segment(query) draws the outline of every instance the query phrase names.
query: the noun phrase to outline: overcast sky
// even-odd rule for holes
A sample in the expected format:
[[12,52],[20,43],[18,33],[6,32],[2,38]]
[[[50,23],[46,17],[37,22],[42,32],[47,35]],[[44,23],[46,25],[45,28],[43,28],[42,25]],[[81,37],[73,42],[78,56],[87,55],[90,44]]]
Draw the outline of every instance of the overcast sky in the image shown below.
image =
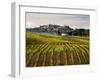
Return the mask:
[[30,28],[39,27],[40,25],[55,24],[64,25],[68,25],[73,28],[75,29],[76,28],[82,28],[89,29],[89,15],[82,15],[68,14],[54,14],[40,13],[26,13],[26,28]]

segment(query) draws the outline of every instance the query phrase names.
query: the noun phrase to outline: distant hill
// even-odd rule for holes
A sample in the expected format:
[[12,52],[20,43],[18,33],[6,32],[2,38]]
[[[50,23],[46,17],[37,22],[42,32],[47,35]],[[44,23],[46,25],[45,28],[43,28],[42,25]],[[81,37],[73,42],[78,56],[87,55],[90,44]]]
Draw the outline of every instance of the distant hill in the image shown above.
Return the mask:
[[60,33],[61,34],[62,33],[70,35],[89,35],[89,29],[74,29],[70,27],[65,25],[66,26],[57,25],[53,24],[49,24],[47,25],[41,25],[40,27],[32,28],[26,28],[26,31],[35,32],[39,32],[52,33],[58,33],[56,34]]
[[40,27],[32,28],[27,28],[26,31],[40,32],[54,33],[57,33],[59,31],[62,33],[66,33],[66,34],[73,31],[73,29],[68,26],[63,26],[50,24],[48,25],[41,25]]

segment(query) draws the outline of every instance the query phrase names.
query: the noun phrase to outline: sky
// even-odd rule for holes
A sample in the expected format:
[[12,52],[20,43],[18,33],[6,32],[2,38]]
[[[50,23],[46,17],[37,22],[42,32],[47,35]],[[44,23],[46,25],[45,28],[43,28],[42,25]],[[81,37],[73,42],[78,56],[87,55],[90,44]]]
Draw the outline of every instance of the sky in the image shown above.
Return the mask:
[[90,18],[89,20],[90,16],[89,15],[85,15],[75,14],[57,14],[43,13],[33,13],[27,12],[26,15],[26,21],[25,25],[26,23],[26,28],[32,28],[39,27],[41,25],[56,24],[61,25],[62,26],[67,25],[74,29],[76,28],[80,28],[89,29],[89,24]]

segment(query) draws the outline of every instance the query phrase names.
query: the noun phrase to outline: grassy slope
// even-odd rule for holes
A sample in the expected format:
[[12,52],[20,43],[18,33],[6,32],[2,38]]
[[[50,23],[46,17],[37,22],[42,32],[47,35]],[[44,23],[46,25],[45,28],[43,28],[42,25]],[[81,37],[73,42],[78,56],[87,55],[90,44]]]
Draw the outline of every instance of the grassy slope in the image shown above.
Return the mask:
[[[53,65],[68,64],[85,64],[89,63],[89,37],[72,36],[60,36],[56,34],[39,33],[27,32],[26,35],[26,45],[27,49],[26,50],[27,54],[26,57],[27,57],[26,61],[27,67],[32,66],[43,66],[47,65],[45,66]],[[52,55],[49,53],[53,53],[52,56],[53,54],[52,58],[48,59],[50,58],[44,58]],[[34,63],[34,59],[32,63],[32,58],[34,58],[34,56],[36,56],[35,62]],[[69,54],[66,54],[66,50],[67,52]],[[47,59],[46,61],[42,61],[46,59]],[[38,55],[36,54],[35,53],[39,53]],[[36,55],[32,55],[34,54]],[[47,54],[44,54],[45,53]],[[51,60],[52,59],[54,60]],[[49,62],[46,62],[47,61]]]
[[[53,43],[58,42],[65,42],[68,43],[66,42],[70,43],[74,43],[72,42],[76,43],[80,43],[87,44],[89,43],[89,37],[85,37],[73,36],[60,36],[56,34],[52,34],[42,33],[37,33],[27,32],[26,36],[26,40],[30,39],[30,41],[31,39],[33,43],[37,42],[38,43],[51,43],[55,42]],[[28,41],[26,42],[29,43]]]

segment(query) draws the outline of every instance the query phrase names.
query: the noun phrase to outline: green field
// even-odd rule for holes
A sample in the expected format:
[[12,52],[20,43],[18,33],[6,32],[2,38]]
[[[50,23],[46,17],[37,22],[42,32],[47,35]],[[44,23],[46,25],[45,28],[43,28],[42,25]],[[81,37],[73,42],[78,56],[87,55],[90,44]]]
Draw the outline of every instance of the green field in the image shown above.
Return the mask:
[[46,66],[50,66],[67,65],[74,65],[85,64],[89,64],[89,36],[79,37],[81,36],[63,36],[55,34],[42,33],[30,32],[26,32],[26,67],[31,67]]

